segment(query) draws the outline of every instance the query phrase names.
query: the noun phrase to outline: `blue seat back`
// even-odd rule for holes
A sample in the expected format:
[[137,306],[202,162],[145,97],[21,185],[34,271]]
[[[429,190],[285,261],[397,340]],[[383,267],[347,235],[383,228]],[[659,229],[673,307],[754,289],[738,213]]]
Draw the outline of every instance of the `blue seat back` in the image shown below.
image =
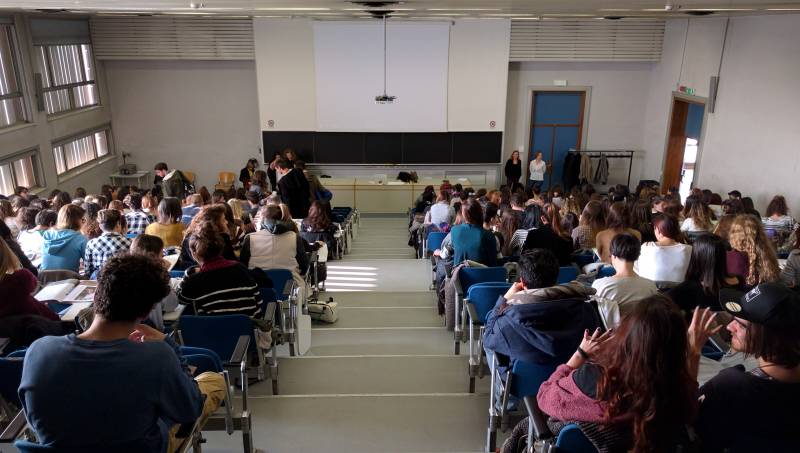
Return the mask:
[[488,314],[494,307],[499,297],[506,293],[511,286],[511,283],[497,282],[487,282],[476,284],[471,286],[467,293],[467,297],[475,307],[478,316],[478,320],[481,324],[485,324],[486,318]]
[[613,276],[617,273],[613,266],[602,266],[598,271],[597,278],[603,278]]
[[0,358],[0,395],[5,401],[13,403],[17,405],[21,404],[18,398],[18,389],[20,385],[22,374],[23,362],[22,358]]
[[538,392],[540,385],[548,379],[556,369],[557,364],[536,364],[519,360],[515,360],[512,369],[512,380],[510,390],[510,394],[520,399],[526,396],[536,396]]
[[559,432],[555,445],[558,452],[569,453],[597,453],[597,450],[576,424],[569,424],[564,427]]
[[205,372],[221,372],[224,370],[221,358],[213,351],[209,349],[189,346],[184,346],[180,347],[181,353],[188,364],[197,368],[197,374]]
[[170,270],[170,278],[183,278],[185,275],[185,271],[181,270]]
[[138,233],[126,233],[126,238],[131,239],[133,239],[137,237],[138,235]]
[[432,252],[440,248],[445,237],[446,237],[446,233],[442,232],[432,232],[427,235],[427,250]]
[[573,255],[574,262],[580,267],[582,268],[587,265],[596,262],[596,256],[593,252],[589,251],[589,252],[580,253]]
[[578,269],[573,266],[564,266],[560,267],[558,276],[557,283],[560,284],[568,283],[573,281],[577,278],[578,274]]
[[270,279],[273,283],[273,287],[276,294],[284,300],[291,295],[283,292],[285,288],[286,283],[293,280],[293,276],[290,270],[284,269],[272,269],[270,270],[265,270],[265,272]]
[[505,268],[501,266],[496,267],[476,268],[465,267],[461,268],[458,274],[459,281],[462,294],[466,294],[471,286],[478,283],[489,282],[507,282],[507,273]]
[[185,346],[190,346],[209,349],[213,351],[221,358],[227,360],[231,357],[240,336],[246,335],[253,337],[253,324],[248,316],[239,314],[231,315],[197,316],[181,316],[180,321],[180,330],[182,339]]
[[274,288],[261,288],[261,296],[262,300],[261,307],[262,318],[267,312],[267,308],[270,303],[274,303],[278,301],[277,293]]

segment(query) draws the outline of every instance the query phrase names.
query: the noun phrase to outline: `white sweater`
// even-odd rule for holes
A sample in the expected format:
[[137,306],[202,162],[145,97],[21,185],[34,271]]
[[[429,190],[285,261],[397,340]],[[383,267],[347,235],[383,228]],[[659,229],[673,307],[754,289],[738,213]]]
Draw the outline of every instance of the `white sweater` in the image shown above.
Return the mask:
[[680,282],[684,281],[691,255],[691,246],[683,244],[677,244],[669,246],[661,246],[652,241],[641,245],[641,253],[639,258],[634,265],[634,271],[640,276],[656,282],[662,281],[671,282]]

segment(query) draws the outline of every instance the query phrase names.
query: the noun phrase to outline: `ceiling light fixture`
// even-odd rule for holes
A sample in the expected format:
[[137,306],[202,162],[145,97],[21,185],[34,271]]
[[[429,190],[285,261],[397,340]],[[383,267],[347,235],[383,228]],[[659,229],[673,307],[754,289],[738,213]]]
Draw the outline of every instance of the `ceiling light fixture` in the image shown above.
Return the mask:
[[376,104],[392,104],[396,100],[396,96],[391,96],[387,94],[387,20],[388,12],[383,12],[382,16],[383,28],[383,93],[376,96],[375,99]]

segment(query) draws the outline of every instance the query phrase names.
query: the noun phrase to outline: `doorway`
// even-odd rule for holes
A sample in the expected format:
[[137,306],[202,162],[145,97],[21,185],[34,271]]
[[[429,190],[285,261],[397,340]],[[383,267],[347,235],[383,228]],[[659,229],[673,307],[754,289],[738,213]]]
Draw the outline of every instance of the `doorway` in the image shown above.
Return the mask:
[[581,148],[583,132],[583,123],[586,91],[532,91],[531,130],[529,148],[529,160],[533,160],[538,152],[542,152],[542,157],[547,163],[547,169],[541,190],[548,190],[556,185],[564,186],[563,177],[563,171],[564,161],[569,150],[577,150]]
[[682,201],[686,199],[690,192],[695,178],[698,153],[705,109],[705,104],[700,100],[691,100],[684,98],[674,97],[672,112],[661,186],[664,194],[673,188],[677,188]]

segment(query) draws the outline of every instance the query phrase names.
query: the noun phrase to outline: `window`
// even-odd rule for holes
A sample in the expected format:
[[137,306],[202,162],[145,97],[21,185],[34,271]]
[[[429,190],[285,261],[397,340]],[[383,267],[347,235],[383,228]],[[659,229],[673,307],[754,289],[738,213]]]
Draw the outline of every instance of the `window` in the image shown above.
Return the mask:
[[110,154],[109,139],[109,129],[104,129],[89,133],[89,134],[63,142],[54,145],[53,149],[56,165],[57,174],[61,175],[73,169],[101,158]]
[[17,69],[15,38],[14,29],[12,25],[0,25],[0,128],[8,127],[26,121],[22,90]]
[[15,187],[20,186],[31,188],[41,187],[41,182],[39,178],[39,163],[37,151],[29,151],[24,153],[16,155],[6,160],[0,161],[0,194],[8,196],[14,193]]
[[50,115],[78,109],[99,104],[99,98],[95,76],[95,67],[91,45],[87,44],[61,44],[57,45],[35,45],[35,56],[41,76],[45,110]]

